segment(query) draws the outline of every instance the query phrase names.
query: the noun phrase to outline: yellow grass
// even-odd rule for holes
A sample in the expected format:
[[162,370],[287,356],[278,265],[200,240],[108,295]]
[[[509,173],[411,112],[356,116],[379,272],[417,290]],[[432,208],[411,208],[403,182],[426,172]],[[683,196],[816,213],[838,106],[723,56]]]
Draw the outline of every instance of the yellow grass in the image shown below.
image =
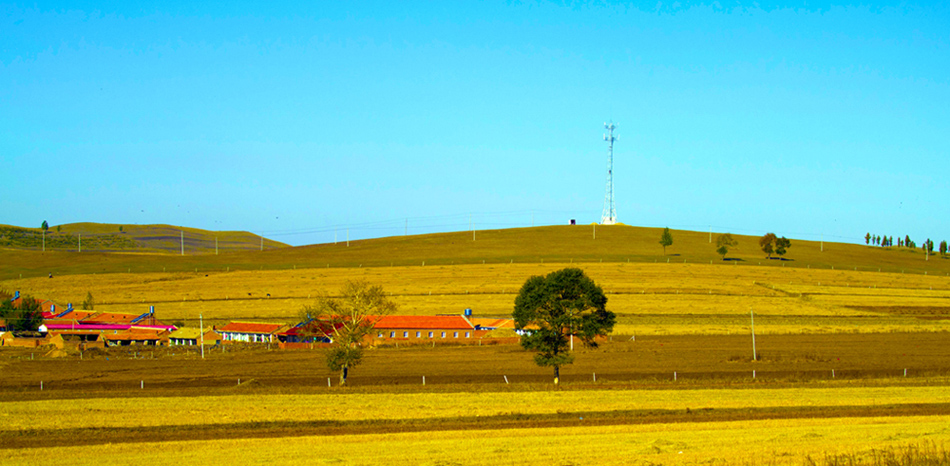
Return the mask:
[[311,395],[246,395],[191,397],[107,398],[5,402],[0,415],[0,430],[53,429],[96,427],[124,427],[236,423],[258,421],[313,420],[369,420],[424,419],[480,415],[489,416],[508,414],[550,414],[561,412],[605,411],[650,409],[760,408],[806,406],[874,406],[900,404],[950,402],[950,393],[943,387],[836,387],[830,388],[652,390],[606,390],[476,393],[331,394]]
[[621,315],[615,334],[700,334],[733,333],[753,309],[762,320],[757,330],[762,333],[920,331],[949,331],[948,320],[922,320],[910,315],[890,315],[852,307],[895,306],[946,309],[950,304],[950,279],[940,276],[844,270],[823,270],[775,267],[636,263],[536,264],[485,264],[360,268],[320,268],[261,271],[215,271],[81,275],[0,281],[0,288],[51,298],[61,304],[81,302],[90,291],[96,299],[98,311],[138,313],[155,304],[160,320],[192,324],[200,313],[213,325],[232,320],[292,322],[304,305],[311,303],[318,292],[335,293],[346,280],[363,279],[382,285],[392,295],[402,314],[456,314],[469,307],[482,316],[509,316],[517,291],[527,278],[571,265],[583,268],[608,294],[608,308]]
[[879,448],[925,442],[942,445],[950,441],[950,415],[908,417],[810,419],[551,428],[331,436],[140,443],[0,451],[0,459],[5,464],[101,464],[104,458],[119,458],[127,464],[200,464],[225,461],[246,464],[291,464],[306,459],[306,463],[350,465],[390,464],[395,465],[514,465],[529,464],[664,465],[802,464],[806,454],[820,460],[824,454],[852,454]]

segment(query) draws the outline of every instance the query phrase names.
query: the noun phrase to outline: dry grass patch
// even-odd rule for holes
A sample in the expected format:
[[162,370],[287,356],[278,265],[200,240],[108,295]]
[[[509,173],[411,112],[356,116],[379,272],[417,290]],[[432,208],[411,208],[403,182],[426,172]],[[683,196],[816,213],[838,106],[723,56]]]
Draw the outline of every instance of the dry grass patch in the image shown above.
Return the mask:
[[820,457],[826,454],[852,454],[876,448],[900,447],[915,442],[931,442],[940,446],[950,441],[950,416],[911,416],[891,418],[842,418],[636,425],[496,430],[484,430],[277,438],[118,444],[0,451],[4,464],[44,464],[57,457],[57,464],[100,464],[105,458],[120,458],[129,463],[170,464],[214,462],[226,458],[238,458],[245,463],[293,463],[304,457],[319,464],[356,465],[372,464],[417,465],[455,465],[589,464],[608,465],[754,464],[799,465],[809,456]]

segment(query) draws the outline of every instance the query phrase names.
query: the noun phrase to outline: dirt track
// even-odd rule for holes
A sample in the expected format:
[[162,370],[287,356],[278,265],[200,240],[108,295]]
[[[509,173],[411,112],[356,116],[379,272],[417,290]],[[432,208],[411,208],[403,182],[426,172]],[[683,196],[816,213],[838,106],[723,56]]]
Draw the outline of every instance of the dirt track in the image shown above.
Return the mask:
[[[909,384],[920,377],[950,375],[950,333],[887,333],[879,334],[776,335],[757,338],[759,361],[752,361],[751,339],[747,336],[691,336],[645,337],[635,341],[609,342],[594,350],[578,348],[575,363],[562,369],[562,380],[567,384],[584,385],[608,383],[628,384],[640,387],[682,385],[720,386],[738,383],[797,383],[817,380],[864,379],[903,377],[906,368]],[[326,369],[319,350],[282,350],[232,346],[208,351],[203,361],[194,348],[124,348],[59,358],[43,358],[41,352],[21,349],[0,351],[0,361],[5,375],[0,382],[0,399],[69,398],[123,396],[225,394],[235,390],[327,391],[327,378],[335,386],[337,376]],[[532,355],[517,345],[429,346],[379,348],[368,351],[364,363],[351,371],[350,386],[375,391],[421,389],[424,376],[427,389],[470,390],[510,390],[529,383],[543,386],[551,381],[550,370],[533,365]]]

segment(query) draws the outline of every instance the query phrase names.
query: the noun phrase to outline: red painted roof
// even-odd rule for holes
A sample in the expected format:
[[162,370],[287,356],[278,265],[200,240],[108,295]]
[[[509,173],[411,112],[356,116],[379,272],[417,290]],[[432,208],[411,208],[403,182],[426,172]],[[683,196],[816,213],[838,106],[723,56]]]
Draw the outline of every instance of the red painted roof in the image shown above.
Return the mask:
[[[141,316],[141,314],[109,313],[104,312],[80,320],[85,324],[131,324],[133,320]],[[63,317],[68,317],[72,315],[71,313]]]
[[226,325],[217,329],[218,332],[248,333],[267,334],[271,334],[285,326],[282,324],[266,323],[231,322]]
[[468,330],[473,329],[472,325],[465,319],[461,316],[383,316],[375,325],[375,329],[464,329]]

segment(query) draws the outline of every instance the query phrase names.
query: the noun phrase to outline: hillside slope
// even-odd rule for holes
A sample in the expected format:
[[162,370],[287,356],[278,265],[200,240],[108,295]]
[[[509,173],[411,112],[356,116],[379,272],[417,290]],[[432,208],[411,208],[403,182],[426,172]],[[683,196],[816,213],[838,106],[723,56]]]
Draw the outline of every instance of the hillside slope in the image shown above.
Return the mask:
[[[100,252],[52,251],[0,250],[0,279],[45,275],[49,273],[68,274],[86,273],[285,269],[298,268],[409,266],[493,263],[653,262],[725,264],[899,272],[944,275],[950,273],[950,261],[938,256],[925,257],[920,251],[903,248],[885,248],[851,244],[792,240],[791,247],[783,260],[768,260],[758,247],[758,237],[734,235],[739,243],[724,262],[716,252],[707,232],[673,230],[673,243],[664,254],[659,242],[661,229],[619,225],[595,227],[587,226],[555,226],[481,231],[463,232],[394,237],[297,247],[275,247],[261,251],[258,240],[257,249],[207,254],[207,247],[196,254],[187,246],[191,230],[185,229],[186,247],[185,254],[121,254]],[[166,242],[174,230],[163,235]],[[153,233],[163,231],[155,227]]]
[[[219,232],[167,225],[125,225],[90,223],[73,223],[51,226],[44,235],[42,229],[0,225],[0,247],[19,249],[57,251],[94,252],[119,252],[180,253],[184,242],[185,254],[214,254],[217,246],[218,252],[249,250],[261,250],[262,238],[258,235],[241,231],[227,231]],[[287,247],[286,244],[263,238],[263,249]]]

